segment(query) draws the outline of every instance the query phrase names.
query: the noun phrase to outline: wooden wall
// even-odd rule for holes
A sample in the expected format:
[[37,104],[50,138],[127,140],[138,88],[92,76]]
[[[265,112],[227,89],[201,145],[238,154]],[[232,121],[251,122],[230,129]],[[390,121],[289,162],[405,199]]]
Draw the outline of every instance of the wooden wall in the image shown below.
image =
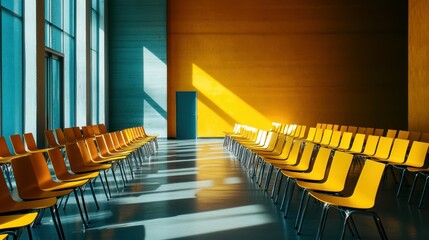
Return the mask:
[[221,137],[224,130],[230,130],[236,121],[267,129],[271,121],[314,125],[319,122],[401,129],[407,128],[407,101],[408,97],[407,82],[408,71],[407,62],[407,1],[351,1],[331,0],[327,1],[275,0],[216,0],[169,0],[168,5],[168,58],[168,136],[175,137],[175,92],[181,90],[197,90],[199,98],[198,107],[198,137]]
[[429,109],[427,104],[429,103],[429,30],[429,15],[426,13],[429,8],[429,1],[425,0],[410,0],[409,3],[409,86],[409,99],[408,103],[409,111],[409,129],[416,131],[429,132]]

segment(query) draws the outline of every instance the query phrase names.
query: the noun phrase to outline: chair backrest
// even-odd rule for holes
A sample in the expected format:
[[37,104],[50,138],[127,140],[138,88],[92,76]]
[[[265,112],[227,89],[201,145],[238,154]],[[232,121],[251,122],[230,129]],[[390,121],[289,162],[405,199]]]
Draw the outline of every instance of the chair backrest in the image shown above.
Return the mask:
[[378,142],[380,137],[379,136],[369,135],[365,144],[364,150],[363,150],[362,154],[369,156],[371,156],[375,154],[377,147]]
[[[373,156],[377,158],[383,159],[387,159],[389,157],[390,151],[392,147],[393,141],[394,139],[392,138],[375,136],[378,137],[379,137],[379,139],[376,150]],[[408,146],[408,141],[407,144]]]
[[353,156],[352,154],[346,153],[339,151],[335,151],[326,179],[322,184],[329,187],[329,191],[335,192],[339,192],[343,191],[346,183],[348,173],[352,162]]
[[66,153],[70,167],[70,169],[74,172],[79,172],[81,168],[82,168],[85,166],[83,158],[79,147],[76,141],[75,143],[71,143],[66,145]]
[[374,130],[374,134],[372,135],[379,136],[384,136],[384,129],[380,128],[377,128]]
[[3,137],[5,136],[0,136],[0,157],[9,157],[13,156],[11,152],[10,151],[5,138]]
[[297,125],[297,126],[294,131],[293,134],[290,135],[294,137],[299,137],[302,127],[302,125]]
[[326,126],[325,130],[328,129],[329,130],[333,130],[333,124],[326,124]]
[[322,123],[316,123],[316,128],[321,128],[322,127]]
[[26,154],[27,152],[25,148],[25,146],[20,134],[14,134],[16,135],[11,135],[10,138],[15,154]]
[[[305,140],[308,141],[313,141],[316,133],[316,128],[312,127],[310,127],[308,132],[307,137]],[[318,127],[317,129],[319,129]]]
[[73,128],[73,133],[76,140],[80,140],[84,139],[81,129],[78,127],[73,127],[72,130]]
[[401,164],[405,162],[407,152],[409,144],[409,140],[396,138],[394,140],[390,155],[387,159],[388,162],[390,163]]
[[340,125],[336,124],[334,124],[332,128],[333,131],[339,131],[340,127]]
[[92,128],[95,135],[98,136],[96,135],[101,135],[101,132],[98,126],[99,125],[91,125]]
[[346,150],[350,149],[351,142],[353,134],[350,132],[343,132],[341,138],[340,142],[337,148],[341,150]]
[[411,147],[412,143],[415,141],[419,141],[420,137],[421,137],[421,133],[416,131],[410,131],[409,134],[408,138],[409,142],[409,147]]
[[346,125],[341,125],[340,129],[338,129],[342,132],[347,132],[347,130],[348,126]]
[[359,208],[364,209],[368,209],[374,206],[378,190],[385,167],[385,164],[371,160],[366,160],[358,179],[351,198],[356,198],[360,200],[358,204],[359,204]]
[[[327,169],[331,153],[331,149],[326,148],[321,146],[318,150],[317,155],[314,160],[313,165],[309,173],[311,173],[311,179],[307,179],[307,180],[318,181],[323,180],[325,176],[326,170]],[[306,159],[304,159],[300,161],[306,161]]]
[[29,157],[31,164],[29,167],[32,167],[37,179],[38,184],[41,188],[42,187],[46,184],[48,184],[53,181],[47,162],[42,152],[38,152],[30,155]]
[[397,138],[404,139],[408,139],[410,132],[405,130],[400,130],[397,135]]
[[98,127],[101,133],[104,134],[108,133],[107,129],[105,125],[106,124],[101,123],[97,125],[99,126]]
[[369,128],[366,128],[365,134],[366,136],[373,135],[374,135],[374,128],[373,128],[367,127]]
[[315,144],[311,142],[306,142],[304,149],[301,156],[300,157],[298,162],[294,168],[295,170],[300,171],[304,171],[309,169],[311,163],[313,151],[315,146]]
[[65,160],[61,151],[59,148],[54,148],[49,150],[48,149],[48,154],[51,161],[52,165],[54,169],[55,174],[58,179],[62,180],[62,176],[67,174],[68,172],[68,168],[67,168]]
[[304,139],[306,132],[306,126],[304,125],[302,125],[300,133],[298,137],[300,139]]
[[326,130],[319,128],[321,129],[316,129],[316,132],[313,140],[311,141],[315,143],[320,143],[322,139],[323,135],[323,132]]
[[422,133],[419,140],[421,142],[428,142],[429,144],[429,133]]
[[91,129],[92,132],[92,128],[87,127],[89,126],[82,126],[81,130],[82,130],[83,137],[85,138],[89,138],[93,137],[93,134],[91,134],[90,129]]
[[65,138],[64,133],[60,128],[56,129],[55,128],[55,132],[57,140],[60,145],[65,145],[67,142]]
[[320,145],[324,145],[327,146],[330,142],[332,137],[333,131],[334,130],[329,129],[325,129],[323,132],[322,138],[320,142],[319,141]]
[[341,139],[342,133],[341,131],[335,130],[337,131],[333,131],[331,139],[328,145],[329,147],[333,148],[337,148],[339,145]]
[[348,126],[347,131],[347,132],[351,132],[353,134],[353,138],[357,132],[358,127],[354,126]]
[[388,129],[386,135],[386,137],[395,138],[396,138],[397,130],[392,129]]
[[38,184],[38,180],[34,172],[28,155],[25,156],[23,156],[13,159],[11,162],[12,167],[15,180],[17,189],[18,189],[19,195],[22,198],[30,197],[30,195],[26,195],[34,189],[38,189],[39,188]]
[[352,145],[349,151],[353,153],[360,153],[362,152],[365,141],[365,135],[363,134],[356,133],[354,137]]
[[57,141],[54,134],[53,130],[46,130],[45,132],[45,136],[49,147],[60,147],[60,146]]
[[405,165],[411,167],[422,167],[425,163],[428,150],[429,146],[429,143],[425,142],[415,141],[412,144],[412,145],[407,158],[404,164]]
[[28,150],[33,151],[37,151],[38,149],[38,148],[33,135],[32,133],[25,133],[23,136]]
[[89,153],[92,160],[99,160],[101,158],[101,154],[99,148],[97,146],[95,139],[86,139],[85,142]]
[[366,127],[360,127],[357,129],[357,133],[364,134],[366,133]]
[[64,128],[64,134],[67,144],[76,142],[77,139],[76,138],[74,133],[73,128]]

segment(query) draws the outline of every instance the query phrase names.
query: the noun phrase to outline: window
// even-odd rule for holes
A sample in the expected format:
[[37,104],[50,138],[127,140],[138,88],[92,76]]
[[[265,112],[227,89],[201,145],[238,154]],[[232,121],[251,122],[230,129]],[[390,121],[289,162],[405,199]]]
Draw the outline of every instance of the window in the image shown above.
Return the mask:
[[0,19],[1,25],[1,65],[0,69],[1,105],[1,135],[8,136],[17,133],[23,133],[23,78],[24,74],[23,67],[23,0],[2,0],[1,5]]

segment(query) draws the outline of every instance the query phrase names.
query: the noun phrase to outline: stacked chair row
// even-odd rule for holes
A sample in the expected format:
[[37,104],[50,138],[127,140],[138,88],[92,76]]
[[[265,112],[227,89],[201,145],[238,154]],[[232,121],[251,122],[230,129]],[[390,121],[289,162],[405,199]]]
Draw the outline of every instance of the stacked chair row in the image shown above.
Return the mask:
[[[366,134],[350,129],[336,130],[318,127],[311,127],[306,132],[306,126],[293,124],[285,125],[274,122],[272,129],[268,131],[257,129],[246,125],[236,124],[232,132],[225,133],[224,147],[238,159],[264,191],[268,191],[273,171],[276,170],[271,192],[271,196],[275,204],[281,199],[280,210],[284,210],[284,217],[288,214],[295,187],[302,189],[295,224],[297,235],[301,232],[308,203],[310,198],[317,200],[323,204],[323,208],[317,234],[318,240],[322,237],[329,209],[334,208],[339,211],[344,220],[341,235],[343,239],[348,228],[351,234],[359,238],[357,227],[350,216],[358,213],[370,215],[374,218],[381,238],[387,240],[387,235],[377,214],[371,210],[375,204],[378,189],[386,168],[401,170],[401,179],[396,193],[399,197],[406,174],[411,173],[415,175],[409,198],[410,203],[416,181],[419,175],[423,175],[427,178],[421,195],[419,207],[421,207],[428,178],[429,169],[425,165],[429,143],[415,140],[410,140],[405,137]],[[279,196],[283,183],[284,181],[283,196]],[[345,190],[347,186],[351,186],[346,189],[353,189],[352,193]],[[351,170],[359,173],[350,175]]]
[[[70,195],[74,195],[83,227],[88,228],[90,221],[84,195],[88,185],[97,210],[99,206],[94,189],[94,185],[99,179],[107,200],[111,199],[112,195],[107,174],[111,173],[118,193],[120,189],[115,172],[119,168],[124,188],[130,177],[134,178],[133,171],[142,166],[146,159],[150,160],[150,156],[158,149],[157,137],[147,135],[143,127],[135,127],[113,132],[108,132],[103,124],[95,125],[52,130],[47,130],[45,134],[49,147],[45,148],[38,148],[32,133],[18,134],[10,136],[13,153],[9,149],[6,139],[1,135],[0,140],[0,162],[2,169],[0,179],[0,224],[1,240],[11,235],[17,240],[26,226],[28,230],[29,238],[32,239],[30,225],[40,224],[45,210],[49,209],[59,239],[66,238],[61,222],[60,215],[58,210],[61,205],[65,208]],[[16,201],[12,196],[19,196],[20,201]]]

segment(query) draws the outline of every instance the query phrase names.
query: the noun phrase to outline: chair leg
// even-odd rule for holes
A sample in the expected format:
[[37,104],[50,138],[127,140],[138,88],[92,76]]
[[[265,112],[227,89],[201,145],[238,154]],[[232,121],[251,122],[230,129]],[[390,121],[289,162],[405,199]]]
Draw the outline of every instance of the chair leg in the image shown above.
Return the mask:
[[418,208],[420,209],[422,205],[423,200],[425,195],[427,185],[429,178],[429,176],[426,176],[424,186],[422,190],[421,198],[419,204]]
[[275,177],[275,179],[272,190],[271,191],[271,198],[275,197],[274,196],[275,191],[277,184],[279,174],[280,170],[281,169],[277,169]]
[[267,174],[267,175],[264,188],[264,192],[267,192],[269,186],[269,182],[270,184],[273,169],[273,165],[270,164]]
[[381,239],[386,240],[388,239],[385,231],[380,218],[377,214],[373,213],[372,214],[373,218],[375,222],[380,235]]
[[298,225],[299,222],[301,217],[301,213],[303,209],[304,201],[307,191],[306,189],[302,189],[301,197],[300,202],[298,209],[297,216],[296,215],[295,229],[297,229]]
[[292,180],[288,180],[291,181],[291,188],[288,200],[286,204],[284,216],[286,218],[288,213],[294,192],[295,185],[296,185],[294,181]]
[[411,200],[414,190],[417,180],[419,174],[417,173],[416,172],[414,179],[410,192],[408,200],[408,204],[410,204]]
[[87,223],[82,211],[82,210],[76,189],[73,190],[75,196],[77,207],[78,205],[79,214],[80,212],[81,219],[83,223],[84,227],[85,228],[89,227],[88,223]]
[[52,219],[56,228],[56,229],[59,239],[65,239],[65,235],[64,232],[60,218],[57,206],[55,205],[50,208]]
[[286,199],[287,194],[289,185],[289,178],[286,178],[286,185],[284,189],[283,197],[282,198],[282,202],[280,208],[280,210],[283,210]]
[[321,219],[320,221],[318,230],[316,239],[320,239],[319,240],[322,238],[324,228],[326,224],[327,215],[330,208],[328,204],[325,203],[322,209]]
[[401,177],[397,192],[397,197],[399,197],[400,192],[404,181],[406,170],[406,168],[403,168],[402,171]]
[[283,178],[283,174],[280,174],[280,180],[279,184],[277,188],[277,193],[275,199],[274,204],[277,204],[280,192],[280,189],[282,184]]
[[306,211],[308,207],[308,204],[310,199],[310,195],[307,194],[306,197],[304,208],[302,211],[299,224],[298,226],[297,233],[299,235],[301,231],[303,224],[304,219]]
[[90,179],[89,183],[91,191],[94,201],[96,205],[97,210],[99,209],[99,205],[94,191],[93,184]]
[[31,228],[29,224],[26,228],[27,228],[28,236],[30,240],[32,240],[33,239],[31,231]]

